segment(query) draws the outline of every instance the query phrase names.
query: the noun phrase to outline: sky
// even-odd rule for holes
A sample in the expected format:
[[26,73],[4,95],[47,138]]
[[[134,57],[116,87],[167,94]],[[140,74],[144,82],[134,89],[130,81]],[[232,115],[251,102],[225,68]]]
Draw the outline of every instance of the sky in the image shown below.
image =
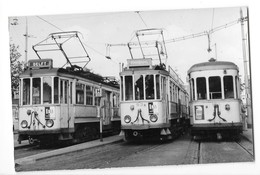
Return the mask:
[[[156,28],[165,28],[165,40],[192,34],[203,32],[230,22],[240,18],[239,11],[240,7],[248,6],[250,14],[250,43],[251,65],[253,89],[253,99],[254,125],[258,126],[260,122],[257,109],[260,97],[259,90],[259,68],[258,41],[260,28],[259,27],[259,5],[257,0],[239,0],[235,1],[221,0],[184,0],[180,1],[166,0],[157,1],[153,0],[146,1],[134,0],[128,1],[112,0],[108,1],[102,0],[89,1],[83,0],[75,0],[71,1],[65,0],[29,0],[25,1],[13,0],[2,0],[0,3],[0,33],[1,55],[0,74],[2,82],[0,87],[1,107],[1,124],[0,131],[2,134],[2,140],[0,146],[0,162],[1,166],[0,170],[0,174],[14,174],[12,124],[11,91],[9,52],[9,43],[14,43],[19,45],[22,56],[20,60],[24,59],[25,35],[25,16],[27,16],[28,22],[28,31],[31,36],[28,40],[28,59],[38,59],[30,48],[34,45],[45,39],[50,33],[70,30],[76,30],[82,33],[84,38],[83,40],[87,47],[86,48],[92,60],[87,66],[90,70],[105,76],[118,76],[119,62],[126,63],[126,59],[131,58],[128,49],[122,46],[110,48],[110,54],[111,60],[106,60],[106,44],[111,44],[126,43],[132,40],[135,30],[157,27]],[[187,71],[193,64],[201,62],[208,61],[210,57],[215,56],[214,47],[211,54],[207,53],[208,43],[207,36],[171,43],[166,45],[168,54],[168,62],[177,72],[185,82]],[[145,174],[157,174],[163,170],[164,174],[172,174],[172,172],[179,174],[256,174],[260,171],[259,160],[259,151],[256,151],[256,163],[224,164],[201,165],[191,166],[170,166],[158,170],[154,167],[148,171],[144,168],[138,168],[138,172]],[[241,27],[240,23],[233,26],[211,34],[211,43],[217,45],[217,60],[232,61],[238,65],[240,69],[240,73],[243,77],[243,69]],[[122,174],[123,171],[129,174],[137,174],[136,169],[114,169],[112,170],[99,170],[87,171],[93,174]],[[259,136],[260,130],[258,127],[254,127],[255,148],[259,148]],[[19,25],[11,26],[10,23],[13,17],[17,17]],[[64,171],[58,172],[42,172],[37,174],[64,174]],[[86,174],[85,171],[76,171],[69,174]],[[60,59],[55,58],[53,62],[62,62],[64,58]],[[138,11],[142,18],[134,11]],[[66,171],[65,174],[70,173]]]
[[[25,48],[26,18],[27,20],[28,44],[28,59],[39,59],[31,47],[44,40],[51,33],[66,31],[78,31],[82,34],[80,37],[91,59],[87,67],[96,73],[106,76],[112,76],[119,77],[119,63],[126,64],[126,60],[131,58],[129,51],[127,46],[118,46],[115,44],[126,44],[129,42],[137,41],[135,34],[137,30],[153,28],[159,28],[163,29],[165,41],[172,39],[208,31],[217,27],[227,24],[240,18],[240,7],[232,7],[228,8],[214,8],[174,10],[135,11],[96,13],[90,13],[55,15],[14,16],[9,18],[9,23],[12,24],[16,21],[18,25],[9,25],[10,42],[19,45],[19,50],[22,55],[20,59],[25,61]],[[243,73],[243,59],[242,46],[241,23],[237,24],[215,32],[210,35],[210,43],[212,50],[209,54],[207,50],[209,44],[207,35],[180,41],[167,43],[166,48],[168,55],[167,63],[178,73],[183,81],[186,82],[187,71],[192,65],[201,62],[206,62],[212,57],[217,57],[216,59],[220,61],[231,61],[239,66],[241,76]],[[50,52],[43,56],[54,59],[54,66],[61,67],[66,63],[66,59],[52,52]],[[75,49],[75,55],[77,55],[75,47],[71,43],[70,51]],[[241,7],[245,16],[247,12],[245,7]],[[245,35],[247,35],[247,25],[245,25]],[[107,49],[107,44],[113,45]],[[104,56],[110,56],[111,60],[108,59]],[[106,64],[106,69],[103,68]]]

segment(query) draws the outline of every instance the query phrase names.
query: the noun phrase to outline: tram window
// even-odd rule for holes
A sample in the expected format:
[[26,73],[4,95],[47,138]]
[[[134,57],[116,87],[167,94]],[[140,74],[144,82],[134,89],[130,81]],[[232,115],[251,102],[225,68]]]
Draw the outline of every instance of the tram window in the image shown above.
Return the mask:
[[126,101],[131,100],[133,100],[133,80],[132,76],[125,76],[125,99]]
[[156,89],[157,99],[160,99],[160,75],[156,75]]
[[32,104],[40,104],[41,102],[41,79],[39,78],[33,78],[33,82],[32,93]]
[[166,78],[164,77],[161,78],[162,94],[162,100],[165,100],[166,98]]
[[63,82],[64,81],[60,80],[60,103],[64,103],[63,99],[64,101],[64,97],[62,96],[64,96],[63,91]]
[[23,105],[29,105],[30,103],[30,79],[23,79]]
[[86,105],[93,105],[93,90],[91,86],[87,86],[86,84]]
[[144,94],[143,79],[143,75],[135,75],[135,100],[144,100]]
[[236,75],[235,80],[236,89],[235,87],[236,91],[236,95],[239,100],[240,98],[240,81],[238,77]]
[[52,81],[51,77],[43,77],[43,103],[52,103]]
[[197,89],[197,99],[199,100],[203,99],[207,99],[206,86],[206,78],[204,77],[200,77],[196,79]]
[[86,85],[79,83],[77,83],[76,86],[76,104],[84,104],[84,86]]
[[72,91],[73,84],[74,83],[70,82],[70,104],[72,104],[73,103],[72,98],[73,98]]
[[113,104],[112,102],[113,106],[111,107],[118,107],[118,95],[115,93],[113,93]]
[[224,90],[225,98],[234,98],[234,94],[233,83],[233,77],[231,76],[224,76]]
[[59,103],[59,93],[58,95],[59,91],[59,78],[58,77],[54,77],[54,103]]
[[154,76],[152,75],[146,75],[145,78],[145,85],[146,99],[154,99]]
[[121,99],[123,102],[124,97],[123,88],[123,77],[121,75],[121,88],[120,86],[121,90]]
[[68,104],[68,81],[66,81],[68,80],[64,81],[64,103],[67,104]]
[[222,98],[221,87],[221,78],[219,76],[215,76],[213,77],[209,77],[209,89],[210,99],[220,99]]
[[194,79],[192,77],[191,81],[191,85],[192,93],[192,100],[195,100],[195,90],[194,83]]

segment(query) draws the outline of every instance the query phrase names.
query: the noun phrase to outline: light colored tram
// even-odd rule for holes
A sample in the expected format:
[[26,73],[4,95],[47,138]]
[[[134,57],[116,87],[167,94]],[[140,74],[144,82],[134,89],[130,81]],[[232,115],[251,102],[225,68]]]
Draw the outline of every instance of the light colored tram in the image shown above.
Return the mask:
[[126,141],[141,138],[151,137],[168,138],[172,138],[172,136],[179,135],[184,129],[184,127],[188,126],[189,118],[188,98],[188,94],[185,89],[182,81],[169,65],[166,71],[165,66],[157,65],[152,65],[152,59],[129,59],[127,67],[124,68],[120,74],[121,79],[120,92],[121,100],[120,104],[121,120],[121,134],[123,134]]
[[102,93],[101,105],[103,106],[101,116],[103,119],[103,131],[120,131],[119,97],[119,85],[114,81],[108,81],[103,79],[105,78],[87,71],[78,71],[71,69],[53,68],[51,59],[29,60],[29,68],[20,75],[20,93],[19,116],[19,137],[18,142],[28,138],[35,139],[45,142],[60,140],[71,140],[78,141],[97,138],[99,134],[100,125],[97,116],[97,107],[100,103],[95,96],[96,89],[99,89]]
[[191,119],[191,134],[194,136],[208,136],[214,134],[219,140],[224,136],[229,136],[233,137],[238,136],[238,134],[242,132],[242,118],[241,109],[242,101],[240,95],[240,88],[239,71],[238,66],[231,62],[217,61],[210,59],[209,62],[205,62],[193,65],[188,71],[189,80],[190,86],[190,97]]

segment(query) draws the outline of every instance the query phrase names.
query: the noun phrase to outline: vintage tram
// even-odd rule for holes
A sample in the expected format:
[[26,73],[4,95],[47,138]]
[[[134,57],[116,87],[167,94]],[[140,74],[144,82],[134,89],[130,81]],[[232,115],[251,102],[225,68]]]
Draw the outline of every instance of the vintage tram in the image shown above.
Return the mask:
[[[152,58],[144,54],[145,50],[143,49],[147,48],[147,42],[139,43],[139,45],[142,50],[143,56],[142,58],[137,58],[132,55],[132,59],[127,59],[127,66],[122,68],[120,75],[121,82],[120,89],[120,94],[121,130],[121,134],[123,134],[126,141],[136,140],[150,137],[162,139],[168,139],[179,134],[184,131],[184,127],[188,125],[189,118],[188,113],[188,94],[185,89],[183,83],[179,77],[169,65],[167,70],[165,65],[162,61],[160,53],[165,52],[165,50],[161,50],[161,52],[157,52],[159,63],[155,63],[156,59]],[[137,36],[142,36],[151,31],[154,33],[159,30],[154,29],[150,29],[148,30],[142,30],[137,32]],[[155,44],[156,50],[163,48],[157,44]],[[130,51],[136,46],[130,42],[129,46],[133,46]],[[158,34],[161,34],[161,29]],[[144,43],[145,48],[142,48]]]
[[95,96],[95,91],[98,89],[102,91],[104,110],[103,119],[104,130],[115,130],[120,128],[119,105],[119,85],[114,81],[105,81],[103,77],[100,76],[87,71],[77,71],[69,69],[57,68],[53,68],[51,59],[43,59],[39,60],[29,60],[29,69],[28,69],[20,75],[20,94],[19,117],[19,141],[30,138],[31,139],[36,139],[44,142],[54,140],[69,140],[67,139],[81,140],[95,138],[99,135],[99,118],[97,118],[97,107],[101,104]]
[[[66,47],[70,52],[72,48],[65,45],[68,41],[78,37],[78,32],[63,32],[50,34],[48,38],[54,43],[48,43],[47,39],[32,47],[40,59],[34,60],[29,60],[28,67],[20,76],[19,130],[18,128],[19,137],[18,142],[26,139],[33,140],[37,140],[42,143],[67,140],[78,142],[95,138],[98,138],[100,131],[109,132],[120,132],[119,101],[119,83],[114,79],[95,74],[83,67],[78,66],[74,61],[77,57],[66,54]],[[65,68],[57,68],[53,67],[53,59],[42,58],[39,54],[41,52],[51,51],[52,55],[54,50],[60,50],[66,59],[69,65]],[[88,55],[84,56],[80,55],[78,62],[86,64],[81,58],[89,58]],[[57,46],[58,48],[45,48],[47,47]],[[83,49],[83,53],[87,53],[82,44]]]
[[242,101],[240,95],[240,88],[239,71],[238,66],[231,62],[217,61],[214,59],[210,59],[209,62],[205,62],[196,64],[191,67],[188,71],[189,82],[190,86],[190,97],[191,119],[191,136],[210,136],[215,135],[219,139],[225,136],[237,137],[242,131],[242,120],[241,109]]

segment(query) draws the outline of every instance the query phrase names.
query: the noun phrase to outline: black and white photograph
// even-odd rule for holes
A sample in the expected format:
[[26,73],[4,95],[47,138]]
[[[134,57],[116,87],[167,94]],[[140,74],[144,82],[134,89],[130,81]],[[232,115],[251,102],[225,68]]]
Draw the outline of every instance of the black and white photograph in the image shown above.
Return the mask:
[[[48,6],[62,8],[63,4],[44,4],[45,11],[26,13],[20,8],[18,14],[13,10],[5,16],[5,23],[0,23],[7,31],[3,44],[8,51],[4,58],[6,64],[1,65],[1,76],[5,76],[6,90],[1,90],[4,95],[1,105],[6,111],[3,117],[4,132],[2,139],[4,144],[2,150],[12,169],[2,174],[120,174],[124,173],[129,174],[245,174],[243,173],[256,174],[257,158],[257,104],[257,70],[253,48],[255,27],[253,22],[256,18],[253,5],[243,3],[200,6],[175,6],[169,2],[168,8],[142,8],[145,4],[123,8],[99,9],[95,6],[94,11],[89,7],[85,10],[81,7],[79,11],[67,7],[68,11],[54,12],[47,10]],[[88,5],[82,2],[73,7]],[[8,147],[8,151],[3,150]]]

